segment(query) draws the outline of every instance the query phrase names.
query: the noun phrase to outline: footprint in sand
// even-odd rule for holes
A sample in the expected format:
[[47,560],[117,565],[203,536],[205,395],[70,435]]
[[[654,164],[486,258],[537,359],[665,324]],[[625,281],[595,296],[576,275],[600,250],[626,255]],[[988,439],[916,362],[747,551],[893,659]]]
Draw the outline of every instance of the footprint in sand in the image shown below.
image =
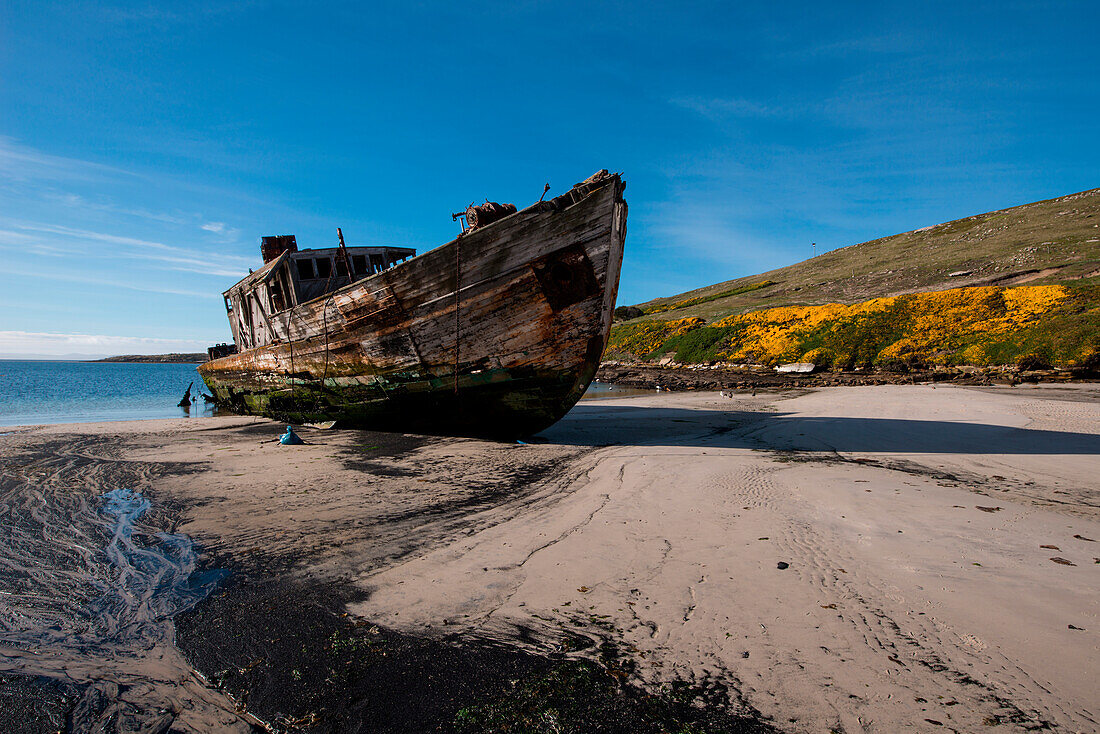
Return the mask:
[[986,643],[976,636],[968,634],[962,634],[960,637],[962,643],[973,649],[980,651],[986,649]]

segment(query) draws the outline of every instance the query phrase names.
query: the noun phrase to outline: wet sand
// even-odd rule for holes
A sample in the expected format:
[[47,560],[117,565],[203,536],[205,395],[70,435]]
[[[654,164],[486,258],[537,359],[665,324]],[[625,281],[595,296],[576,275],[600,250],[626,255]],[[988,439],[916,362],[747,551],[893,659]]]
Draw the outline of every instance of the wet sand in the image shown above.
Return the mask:
[[759,712],[782,731],[1024,730],[1045,726],[1069,732],[1100,728],[1096,674],[1100,656],[1100,390],[1093,385],[1002,388],[887,386],[763,394],[676,393],[583,402],[561,422],[527,444],[305,429],[306,447],[272,444],[279,425],[247,418],[39,427],[0,436],[5,486],[44,487],[76,483],[102,494],[124,479],[153,499],[174,531],[192,537],[205,551],[198,564],[233,568],[235,580],[177,620],[178,638],[162,645],[202,671],[238,699],[255,700],[260,718],[280,713],[263,686],[298,669],[292,651],[213,640],[218,629],[234,640],[249,634],[251,600],[276,581],[290,586],[263,601],[267,619],[282,605],[315,608],[314,623],[330,637],[365,620],[397,640],[496,645],[536,656],[581,657],[614,648],[613,671],[653,687],[676,682],[721,688],[734,718],[748,726]]

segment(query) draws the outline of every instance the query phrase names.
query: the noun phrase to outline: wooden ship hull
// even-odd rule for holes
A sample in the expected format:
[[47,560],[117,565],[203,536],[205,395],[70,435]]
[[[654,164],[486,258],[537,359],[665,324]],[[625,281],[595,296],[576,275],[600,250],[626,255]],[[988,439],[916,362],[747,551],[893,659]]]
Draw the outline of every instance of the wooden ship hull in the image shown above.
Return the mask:
[[258,414],[294,423],[336,421],[341,425],[383,430],[517,438],[537,432],[556,422],[580,399],[594,376],[609,336],[626,231],[625,184],[618,175],[601,172],[560,197],[539,203],[483,227],[471,229],[450,243],[285,310],[262,314],[251,336],[234,332],[240,352],[205,362],[198,370],[219,404],[236,412]]

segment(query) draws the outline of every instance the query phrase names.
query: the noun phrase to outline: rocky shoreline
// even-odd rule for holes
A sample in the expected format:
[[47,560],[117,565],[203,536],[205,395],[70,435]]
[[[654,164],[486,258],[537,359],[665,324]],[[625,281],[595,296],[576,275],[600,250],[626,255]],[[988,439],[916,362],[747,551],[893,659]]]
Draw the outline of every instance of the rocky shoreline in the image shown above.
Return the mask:
[[816,371],[809,373],[782,373],[771,368],[743,366],[736,368],[717,365],[659,365],[613,362],[604,362],[596,374],[596,381],[643,389],[680,391],[687,390],[743,390],[815,388],[821,387],[948,383],[963,386],[1008,386],[1029,383],[1097,382],[1099,376],[1094,373],[1062,369],[1024,371],[1007,368],[956,367],[894,372],[872,370],[862,371]]

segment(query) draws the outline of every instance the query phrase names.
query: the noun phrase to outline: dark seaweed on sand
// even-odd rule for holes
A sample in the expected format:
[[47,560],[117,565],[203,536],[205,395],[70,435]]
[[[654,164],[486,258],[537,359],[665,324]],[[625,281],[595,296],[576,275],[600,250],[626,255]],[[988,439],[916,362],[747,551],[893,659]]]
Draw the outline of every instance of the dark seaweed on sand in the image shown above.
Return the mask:
[[654,696],[624,681],[618,664],[535,655],[492,642],[455,637],[436,639],[406,635],[351,618],[341,610],[359,594],[336,585],[279,579],[259,583],[231,582],[219,593],[177,620],[178,643],[192,663],[218,686],[235,696],[250,712],[282,731],[337,732],[606,732],[610,734],[674,732],[706,734],[722,732],[771,732],[759,719],[729,714],[723,688],[675,685]]

